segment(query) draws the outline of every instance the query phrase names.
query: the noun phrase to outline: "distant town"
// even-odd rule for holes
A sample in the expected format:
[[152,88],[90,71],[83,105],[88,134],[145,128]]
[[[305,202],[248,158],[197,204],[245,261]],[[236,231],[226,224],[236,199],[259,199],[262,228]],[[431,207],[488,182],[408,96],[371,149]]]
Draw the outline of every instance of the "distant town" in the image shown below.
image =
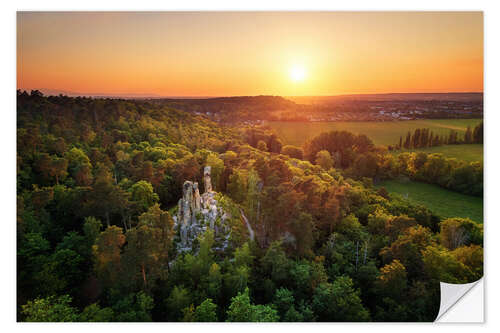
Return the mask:
[[239,120],[254,124],[264,121],[308,121],[312,122],[345,121],[399,121],[421,119],[483,118],[483,93],[449,93],[447,94],[392,94],[370,95],[357,95],[322,97],[288,97],[270,96],[236,97],[193,99],[151,99],[150,101],[157,103],[165,103],[175,108],[184,110],[220,122],[233,122],[237,113]]
[[317,110],[305,116],[308,121],[382,121],[407,120],[438,118],[481,118],[483,115],[483,101],[447,101],[449,100],[413,101],[409,101],[349,101],[337,104],[317,105]]

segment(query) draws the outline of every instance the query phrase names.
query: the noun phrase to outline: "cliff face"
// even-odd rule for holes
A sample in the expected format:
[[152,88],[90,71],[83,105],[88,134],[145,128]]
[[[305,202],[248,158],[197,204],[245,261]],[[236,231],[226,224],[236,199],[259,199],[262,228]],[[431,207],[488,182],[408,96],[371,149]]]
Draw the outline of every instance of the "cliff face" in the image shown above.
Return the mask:
[[214,237],[221,242],[223,249],[228,245],[230,227],[224,222],[231,217],[220,208],[215,197],[216,193],[212,189],[210,172],[212,171],[209,165],[204,168],[203,180],[205,192],[200,197],[198,182],[185,181],[183,185],[183,195],[178,204],[178,211],[176,216],[174,216],[175,226],[180,234],[180,241],[177,247],[180,253],[192,249],[192,244],[195,239],[209,228],[214,231]]

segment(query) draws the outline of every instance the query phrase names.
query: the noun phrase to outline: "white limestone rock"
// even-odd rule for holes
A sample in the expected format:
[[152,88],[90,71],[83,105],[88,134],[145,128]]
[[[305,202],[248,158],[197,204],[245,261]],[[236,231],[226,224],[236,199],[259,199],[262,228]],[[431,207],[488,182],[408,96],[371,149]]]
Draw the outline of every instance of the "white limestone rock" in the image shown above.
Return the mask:
[[[178,212],[174,219],[175,224],[179,231],[180,235],[180,241],[177,247],[180,252],[191,250],[193,241],[202,233],[206,231],[208,227],[214,231],[214,236],[225,244],[229,238],[230,228],[224,222],[231,217],[225,213],[222,208],[218,206],[218,202],[215,198],[216,194],[212,189],[210,176],[211,166],[205,166],[203,175],[204,179],[205,192],[200,196],[198,183],[186,180],[183,185],[183,195],[178,204]],[[216,225],[217,219],[220,215],[220,225]]]

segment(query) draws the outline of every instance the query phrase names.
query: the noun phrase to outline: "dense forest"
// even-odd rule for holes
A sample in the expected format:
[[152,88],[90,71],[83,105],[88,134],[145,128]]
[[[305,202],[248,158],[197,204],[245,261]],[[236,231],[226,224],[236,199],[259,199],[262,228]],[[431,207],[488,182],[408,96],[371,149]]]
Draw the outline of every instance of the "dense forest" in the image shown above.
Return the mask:
[[[17,91],[17,313],[19,321],[416,321],[433,321],[438,313],[440,301],[439,282],[463,283],[475,281],[483,275],[483,222],[460,218],[443,218],[424,207],[374,186],[377,181],[402,177],[434,184],[456,191],[477,196],[483,196],[483,167],[481,162],[468,163],[434,154],[403,152],[391,155],[385,147],[376,147],[367,136],[343,132],[320,133],[302,147],[283,145],[279,137],[267,128],[242,124],[214,122],[194,112],[186,112],[189,103],[170,104],[144,100],[99,99],[59,96],[44,97],[39,91],[25,92]],[[204,202],[217,203],[218,217],[211,226],[206,225],[186,244],[180,218],[185,216],[186,182],[200,184]],[[203,221],[210,213],[196,214],[197,221]],[[207,183],[206,165],[210,167],[211,183]]]

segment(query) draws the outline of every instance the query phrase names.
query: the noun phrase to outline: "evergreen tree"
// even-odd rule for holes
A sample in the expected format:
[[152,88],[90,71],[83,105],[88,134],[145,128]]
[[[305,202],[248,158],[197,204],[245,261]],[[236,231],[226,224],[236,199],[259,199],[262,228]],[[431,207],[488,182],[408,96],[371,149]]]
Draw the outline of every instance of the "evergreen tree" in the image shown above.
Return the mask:
[[467,126],[467,129],[465,133],[464,139],[464,143],[469,144],[473,142],[473,134],[470,126],[471,125]]
[[476,126],[475,127],[473,133],[473,142],[482,144],[483,142],[483,122],[482,122]]
[[411,133],[412,132],[408,131],[404,144],[404,148],[406,149],[410,149],[411,145]]

